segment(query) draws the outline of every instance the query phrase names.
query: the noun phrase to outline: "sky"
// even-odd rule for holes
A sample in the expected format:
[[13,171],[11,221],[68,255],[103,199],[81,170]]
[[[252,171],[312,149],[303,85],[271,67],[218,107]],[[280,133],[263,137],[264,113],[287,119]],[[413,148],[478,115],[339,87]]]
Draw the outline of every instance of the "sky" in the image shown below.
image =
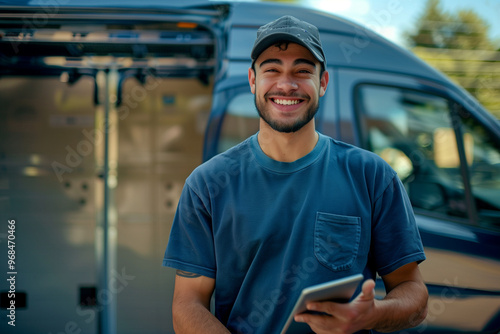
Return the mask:
[[[347,18],[368,27],[400,45],[406,47],[402,33],[413,29],[417,20],[423,13],[427,0],[300,0],[303,6],[315,8]],[[455,13],[461,9],[472,9],[490,25],[490,38],[494,39],[500,48],[500,0],[441,0],[440,2],[443,9],[448,12]]]

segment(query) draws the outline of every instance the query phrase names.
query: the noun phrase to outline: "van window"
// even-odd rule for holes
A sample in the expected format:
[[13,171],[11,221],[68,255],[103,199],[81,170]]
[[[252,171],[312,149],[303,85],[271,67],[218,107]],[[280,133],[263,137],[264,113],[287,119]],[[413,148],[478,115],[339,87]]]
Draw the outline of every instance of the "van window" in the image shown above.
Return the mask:
[[467,159],[470,175],[470,180],[472,191],[478,211],[479,218],[481,222],[495,224],[500,227],[500,144],[492,138],[489,132],[467,113],[461,113],[460,119],[462,126],[462,130],[464,137],[469,138],[468,143],[464,142],[467,154]]
[[228,104],[226,110],[221,130],[218,146],[218,153],[223,152],[241,142],[257,132],[259,127],[259,116],[254,103],[254,95],[248,91],[234,96]]
[[[452,123],[449,100],[435,95],[400,88],[370,85],[362,85],[357,88],[357,106],[363,146],[379,155],[393,167],[404,184],[414,208],[423,210],[433,214],[450,216],[457,218],[469,218],[464,183],[460,167],[460,160],[456,133]],[[462,139],[467,163],[469,167],[473,192],[482,221],[498,221],[500,216],[500,197],[493,194],[498,193],[500,186],[500,165],[499,148],[495,146],[481,126],[470,117],[464,118],[459,115],[463,126]]]

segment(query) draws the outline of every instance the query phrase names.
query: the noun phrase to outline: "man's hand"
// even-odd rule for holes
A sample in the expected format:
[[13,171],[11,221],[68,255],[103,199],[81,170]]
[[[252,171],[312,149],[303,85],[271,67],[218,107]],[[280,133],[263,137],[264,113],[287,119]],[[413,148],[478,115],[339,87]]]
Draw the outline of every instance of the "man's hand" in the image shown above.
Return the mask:
[[364,282],[361,293],[350,303],[344,304],[329,302],[315,302],[307,305],[308,310],[327,313],[326,315],[310,314],[299,314],[294,319],[299,322],[307,322],[314,332],[319,334],[334,333],[352,333],[364,329],[374,329],[380,332],[393,332],[418,325],[426,317],[427,311],[428,292],[419,270],[416,262],[411,262],[382,277],[387,293],[383,300],[376,300],[374,290],[375,282],[370,279]]
[[375,294],[374,290],[375,282],[370,279],[363,283],[362,291],[354,300],[349,303],[321,302],[312,302],[307,304],[307,309],[311,311],[326,313],[326,315],[322,315],[305,313],[294,316],[297,322],[304,322],[308,323],[312,330],[317,334],[344,333],[352,333],[362,329],[371,328],[374,321],[374,316]]

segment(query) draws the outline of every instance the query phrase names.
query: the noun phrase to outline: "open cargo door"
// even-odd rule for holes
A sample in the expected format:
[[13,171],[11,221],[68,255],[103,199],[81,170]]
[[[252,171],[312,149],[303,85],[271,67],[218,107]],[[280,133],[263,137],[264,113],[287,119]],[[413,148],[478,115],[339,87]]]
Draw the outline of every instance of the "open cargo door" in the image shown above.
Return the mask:
[[[186,177],[201,162],[204,133],[211,105],[212,87],[221,66],[227,6],[216,6],[181,8],[158,7],[153,9],[123,8],[117,3],[114,7],[55,7],[8,6],[0,7],[0,191],[0,242],[4,250],[8,239],[7,220],[15,220],[15,280],[16,294],[15,327],[19,333],[51,333],[68,332],[91,333],[173,333],[170,308],[174,273],[160,266],[178,198]],[[2,283],[2,307],[11,302]],[[0,321],[1,333],[11,332],[6,321]],[[0,312],[4,320],[9,311],[3,308]],[[6,282],[4,269],[0,278]]]

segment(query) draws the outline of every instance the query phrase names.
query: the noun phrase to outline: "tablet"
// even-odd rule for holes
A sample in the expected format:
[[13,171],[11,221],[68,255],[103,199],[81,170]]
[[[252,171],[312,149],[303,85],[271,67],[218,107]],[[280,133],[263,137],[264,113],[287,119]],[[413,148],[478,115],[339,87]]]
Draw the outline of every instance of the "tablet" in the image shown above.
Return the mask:
[[347,302],[350,300],[363,278],[363,274],[358,274],[312,286],[303,289],[280,334],[284,334],[307,333],[312,331],[307,323],[299,323],[294,320],[294,315],[307,311],[306,304],[312,301],[324,301]]

